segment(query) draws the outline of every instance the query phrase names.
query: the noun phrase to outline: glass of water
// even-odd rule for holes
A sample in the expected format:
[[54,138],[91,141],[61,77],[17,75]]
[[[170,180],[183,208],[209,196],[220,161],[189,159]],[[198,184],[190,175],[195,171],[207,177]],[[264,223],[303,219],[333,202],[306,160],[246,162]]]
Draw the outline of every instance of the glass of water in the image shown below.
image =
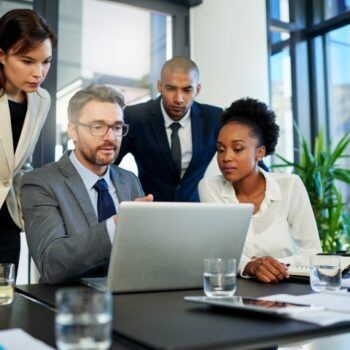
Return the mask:
[[339,256],[331,255],[316,255],[310,257],[310,281],[311,287],[314,291],[318,292],[327,291],[335,291],[340,289],[342,280],[341,269],[341,261]]
[[204,273],[203,277],[204,289],[205,294],[209,297],[220,298],[225,298],[232,297],[236,290],[236,263],[235,259],[231,258],[208,258],[204,260]]
[[4,305],[11,304],[14,298],[15,278],[15,265],[11,263],[1,263],[0,266],[0,305]]
[[92,289],[84,288],[67,288],[56,291],[56,304],[57,310],[55,319],[56,343],[59,350],[95,349],[100,350],[108,349],[111,344],[112,299],[111,293],[103,293]]

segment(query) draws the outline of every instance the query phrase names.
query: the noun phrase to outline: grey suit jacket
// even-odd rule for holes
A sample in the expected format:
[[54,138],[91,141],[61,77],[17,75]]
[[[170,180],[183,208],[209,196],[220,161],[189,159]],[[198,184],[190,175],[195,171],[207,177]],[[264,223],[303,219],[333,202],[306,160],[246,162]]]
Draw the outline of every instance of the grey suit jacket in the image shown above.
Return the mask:
[[[111,243],[108,234],[105,221],[99,223],[91,202],[89,195],[80,176],[71,162],[68,153],[65,153],[58,162],[51,163],[24,175],[22,180],[21,195],[22,208],[25,224],[25,230],[30,252],[41,275],[42,281],[46,283],[59,283],[85,276],[106,275],[111,249]],[[119,202],[127,200],[133,200],[144,195],[138,178],[132,173],[112,165],[110,172],[117,194]]]

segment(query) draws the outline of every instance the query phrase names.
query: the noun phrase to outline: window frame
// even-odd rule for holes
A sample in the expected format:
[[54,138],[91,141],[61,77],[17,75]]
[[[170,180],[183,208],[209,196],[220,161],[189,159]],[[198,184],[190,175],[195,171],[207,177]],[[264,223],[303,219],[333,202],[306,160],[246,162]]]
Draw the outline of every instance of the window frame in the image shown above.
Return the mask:
[[[180,4],[169,1],[165,1],[149,0],[146,2],[142,0],[108,0],[120,3],[162,13],[172,16],[173,22],[173,55],[190,55],[189,15],[189,10],[192,2],[184,1]],[[56,130],[56,107],[57,81],[57,47],[53,52],[53,57],[49,74],[43,86],[48,91],[51,96],[51,107],[34,152],[32,164],[36,168],[55,160]],[[56,35],[58,33],[59,17],[59,0],[33,0],[33,9],[45,17]],[[192,5],[197,5],[199,1],[195,1]]]
[[[301,131],[307,141],[314,140],[322,127],[326,132],[326,138],[329,143],[331,137],[330,132],[330,124],[329,105],[330,101],[328,75],[327,38],[327,34],[333,30],[343,27],[349,24],[350,20],[350,10],[328,19],[324,20],[324,11],[323,0],[305,0],[293,1],[289,0],[290,19],[290,23],[284,22],[270,18],[270,0],[266,0],[269,54],[269,63],[271,55],[289,46],[291,55],[292,99],[292,108],[293,120],[298,124]],[[276,29],[287,31],[290,33],[290,39],[272,44],[270,38],[271,29]],[[294,144],[296,149],[298,148],[299,138],[298,134],[294,129]],[[295,160],[299,160],[299,154],[295,151]],[[311,147],[313,147],[313,142],[311,142]]]

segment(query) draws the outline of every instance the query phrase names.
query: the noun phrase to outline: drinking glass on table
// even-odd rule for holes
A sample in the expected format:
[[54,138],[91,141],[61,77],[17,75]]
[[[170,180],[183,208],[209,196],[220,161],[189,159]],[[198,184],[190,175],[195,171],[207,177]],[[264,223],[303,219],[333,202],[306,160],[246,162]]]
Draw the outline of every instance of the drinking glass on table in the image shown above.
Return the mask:
[[231,258],[208,258],[204,260],[204,273],[203,277],[204,289],[205,294],[209,297],[221,298],[225,298],[232,297],[236,290],[236,263],[235,259]]
[[66,288],[56,291],[56,305],[57,309],[55,321],[56,337],[56,343],[59,350],[95,349],[100,350],[108,349],[111,344],[112,299],[111,293],[103,293],[92,289],[84,288]]
[[340,289],[342,280],[341,269],[341,261],[339,256],[325,255],[316,255],[310,257],[310,281],[311,287],[314,291],[318,292],[327,291],[335,291]]
[[0,266],[0,305],[6,305],[11,304],[14,298],[15,278],[15,265],[11,263],[1,263]]

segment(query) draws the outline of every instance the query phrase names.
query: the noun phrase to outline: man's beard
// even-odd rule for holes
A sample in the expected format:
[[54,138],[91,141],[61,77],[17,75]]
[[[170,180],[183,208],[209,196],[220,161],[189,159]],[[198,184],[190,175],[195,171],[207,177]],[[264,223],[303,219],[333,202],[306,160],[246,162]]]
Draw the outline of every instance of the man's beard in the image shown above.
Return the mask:
[[[100,166],[105,166],[114,163],[118,155],[119,151],[117,144],[112,142],[107,142],[103,144],[103,145],[96,148],[93,153],[86,150],[86,148],[81,148],[80,151],[85,160],[93,164]],[[113,147],[115,150],[115,155],[111,161],[106,161],[98,157],[98,152],[99,150],[104,148],[105,147]]]

